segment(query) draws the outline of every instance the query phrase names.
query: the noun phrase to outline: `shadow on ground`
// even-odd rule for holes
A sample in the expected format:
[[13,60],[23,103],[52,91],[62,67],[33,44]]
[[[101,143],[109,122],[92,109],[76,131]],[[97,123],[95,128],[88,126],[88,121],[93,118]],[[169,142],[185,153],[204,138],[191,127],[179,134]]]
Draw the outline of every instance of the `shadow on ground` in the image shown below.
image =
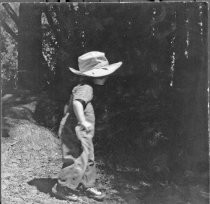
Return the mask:
[[52,195],[52,188],[55,184],[57,181],[57,179],[47,178],[35,178],[27,183],[30,184],[28,185],[34,186],[41,192]]
[[[141,203],[148,204],[207,204],[209,195],[203,187],[203,185],[186,183],[188,184],[176,184],[172,182],[165,182],[165,183],[153,180],[149,180],[143,176],[141,172],[127,172],[119,171],[111,172],[104,169],[106,168],[99,168],[99,177],[96,183],[97,188],[101,189],[101,190],[106,192],[107,196],[103,203],[122,203],[137,204]],[[30,185],[36,187],[38,191],[48,194],[52,197],[52,188],[58,179],[51,178],[35,178],[27,183]],[[81,195],[81,200],[85,203],[98,203],[82,196]]]

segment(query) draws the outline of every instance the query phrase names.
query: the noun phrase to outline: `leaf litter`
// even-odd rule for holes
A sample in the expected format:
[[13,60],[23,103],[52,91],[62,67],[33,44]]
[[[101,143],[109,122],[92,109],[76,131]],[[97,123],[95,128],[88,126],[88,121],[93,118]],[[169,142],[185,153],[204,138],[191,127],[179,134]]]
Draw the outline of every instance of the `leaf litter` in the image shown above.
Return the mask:
[[[2,184],[2,204],[68,204],[72,203],[64,200],[60,200],[52,196],[51,189],[55,182],[58,173],[62,165],[60,142],[50,130],[24,120],[22,120],[10,130],[13,139],[8,138],[8,142],[4,137],[2,156],[2,170],[1,174]],[[206,203],[208,194],[199,187],[195,188],[191,188],[190,195],[184,195],[186,190],[179,186],[176,188],[169,184],[162,186],[159,183],[159,186],[155,185],[153,181],[149,181],[145,175],[145,172],[138,168],[117,165],[115,171],[108,171],[106,164],[102,158],[97,158],[96,164],[98,173],[98,177],[96,182],[96,186],[107,194],[105,201],[103,203],[111,204],[126,203],[158,204],[185,203],[198,204],[195,202]],[[96,204],[98,202],[81,195],[78,204]],[[202,194],[202,198],[198,197],[195,192],[199,192]],[[195,200],[185,198],[191,196]]]

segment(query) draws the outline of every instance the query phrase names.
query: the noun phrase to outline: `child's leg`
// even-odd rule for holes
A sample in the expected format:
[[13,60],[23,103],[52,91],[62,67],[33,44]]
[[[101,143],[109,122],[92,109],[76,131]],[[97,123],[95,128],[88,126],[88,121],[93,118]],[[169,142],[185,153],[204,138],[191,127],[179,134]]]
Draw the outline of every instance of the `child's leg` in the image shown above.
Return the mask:
[[85,145],[88,150],[88,159],[87,166],[83,175],[81,183],[82,183],[87,196],[92,198],[96,200],[102,201],[105,197],[105,196],[106,195],[95,188],[94,189],[96,177],[96,171],[94,157],[94,148],[92,140],[92,137],[94,133],[93,132],[91,137],[89,137],[89,136],[82,139],[83,145],[84,147]]
[[75,132],[67,132],[72,136],[76,131],[76,136],[81,144],[77,145],[79,144],[77,142],[73,140],[69,140],[68,136],[65,137],[65,134],[62,138],[63,144],[62,143],[63,157],[64,165],[62,170],[60,172],[59,176],[58,181],[61,185],[66,186],[72,189],[76,189],[79,184],[83,182],[83,178],[87,168],[88,166],[88,172],[90,172],[86,175],[90,175],[85,179],[84,185],[88,184],[88,188],[89,186],[94,184],[95,180],[95,171],[94,158],[91,159],[93,160],[89,160],[90,151],[93,158],[94,157],[93,152],[93,146],[92,142],[93,132],[86,133],[84,130],[82,130],[80,126],[75,127]]
[[85,165],[85,162],[81,162],[85,160],[84,158],[81,158],[82,153],[80,153],[80,155],[76,156],[74,156],[78,153],[79,153],[79,147],[76,148],[77,145],[75,144],[71,146],[63,143],[62,146],[63,162],[63,166],[59,174],[58,179],[58,183],[63,186],[65,186],[71,189],[75,190],[78,186],[81,181],[82,176],[84,171],[82,167],[82,165]]
[[[82,184],[88,196],[98,200],[102,200],[105,196],[104,194],[97,190],[90,187],[94,187],[96,176],[96,172],[94,158],[94,149],[92,141],[92,136],[93,138],[94,131],[87,133],[86,132],[82,130],[80,126],[75,127],[76,134],[81,143],[82,149],[82,153],[76,158],[72,158],[72,155],[68,155],[68,151],[64,154],[66,155],[64,159],[65,159],[67,166],[64,166],[60,173],[59,178],[58,180],[61,185],[66,186],[72,189],[76,189],[80,183],[81,184]],[[67,148],[66,150],[69,150],[68,149],[68,147],[62,146],[66,148]],[[68,163],[70,164],[69,166]]]
[[91,138],[87,140],[88,144],[89,152],[88,157],[88,161],[86,169],[84,175],[82,179],[82,183],[84,187],[88,188],[89,187],[93,187],[95,183],[96,177],[96,171],[94,157],[94,148],[92,140],[92,138]]

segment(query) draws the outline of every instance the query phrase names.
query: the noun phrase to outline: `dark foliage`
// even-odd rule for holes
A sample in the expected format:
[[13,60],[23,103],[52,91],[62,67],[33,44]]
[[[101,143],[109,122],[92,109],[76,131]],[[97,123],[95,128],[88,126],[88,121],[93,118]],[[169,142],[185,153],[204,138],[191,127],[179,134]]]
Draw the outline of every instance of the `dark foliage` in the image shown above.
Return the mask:
[[[110,78],[104,90],[95,102],[97,125],[95,141],[97,154],[106,153],[107,159],[115,163],[128,163],[135,166],[147,167],[156,173],[161,172],[165,175],[170,171],[178,172],[178,166],[181,173],[186,169],[201,173],[199,166],[206,166],[208,159],[207,110],[207,49],[206,45],[207,39],[207,7],[205,3],[148,4],[100,4],[52,4],[36,6],[22,4],[20,8],[19,41],[19,72],[19,81],[23,87],[36,91],[45,90],[49,94],[38,102],[36,113],[36,118],[41,124],[51,128],[57,129],[62,113],[62,107],[68,100],[72,87],[78,82],[78,78],[69,71],[68,66],[77,68],[77,57],[87,51],[98,50],[104,52],[111,63],[123,60],[123,66],[115,75]],[[31,14],[33,18],[25,20]]]

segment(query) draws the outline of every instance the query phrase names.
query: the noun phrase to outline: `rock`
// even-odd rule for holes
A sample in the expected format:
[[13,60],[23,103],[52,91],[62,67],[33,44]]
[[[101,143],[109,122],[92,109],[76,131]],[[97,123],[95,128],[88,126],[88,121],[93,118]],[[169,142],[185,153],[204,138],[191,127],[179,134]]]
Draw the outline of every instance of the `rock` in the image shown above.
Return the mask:
[[29,108],[22,106],[14,106],[16,107],[12,107],[4,111],[4,117],[15,119],[20,119],[24,120],[24,119],[32,122],[35,123],[35,120],[33,118],[33,113]]
[[26,104],[22,106],[6,107],[8,108],[3,111],[3,118],[2,123],[3,121],[2,136],[4,137],[8,137],[10,136],[10,132],[11,128],[12,128],[22,122],[20,121],[22,120],[29,121],[32,123],[36,123],[36,122],[33,117],[33,112],[31,112],[35,110],[35,108],[36,102],[32,102],[31,104]]
[[37,97],[32,96],[31,92],[28,90],[15,90],[11,93],[4,94],[3,98],[2,96],[2,101],[3,105],[7,104],[11,104],[15,105],[20,104],[29,103],[33,101]]
[[[19,121],[16,120],[27,120],[33,123],[37,123],[36,122],[33,117],[33,114],[35,111],[37,103],[37,99],[35,96],[31,96],[29,91],[25,90],[17,90],[12,94],[6,94],[3,96],[2,105],[3,125],[3,136],[7,138],[8,134],[9,128]],[[12,119],[14,121],[11,123]]]
[[22,107],[27,109],[31,111],[33,114],[35,112],[37,104],[37,101],[35,101],[31,102],[32,103],[22,105]]
[[11,101],[14,96],[13,94],[5,94],[2,98],[2,103],[9,102],[7,101]]

